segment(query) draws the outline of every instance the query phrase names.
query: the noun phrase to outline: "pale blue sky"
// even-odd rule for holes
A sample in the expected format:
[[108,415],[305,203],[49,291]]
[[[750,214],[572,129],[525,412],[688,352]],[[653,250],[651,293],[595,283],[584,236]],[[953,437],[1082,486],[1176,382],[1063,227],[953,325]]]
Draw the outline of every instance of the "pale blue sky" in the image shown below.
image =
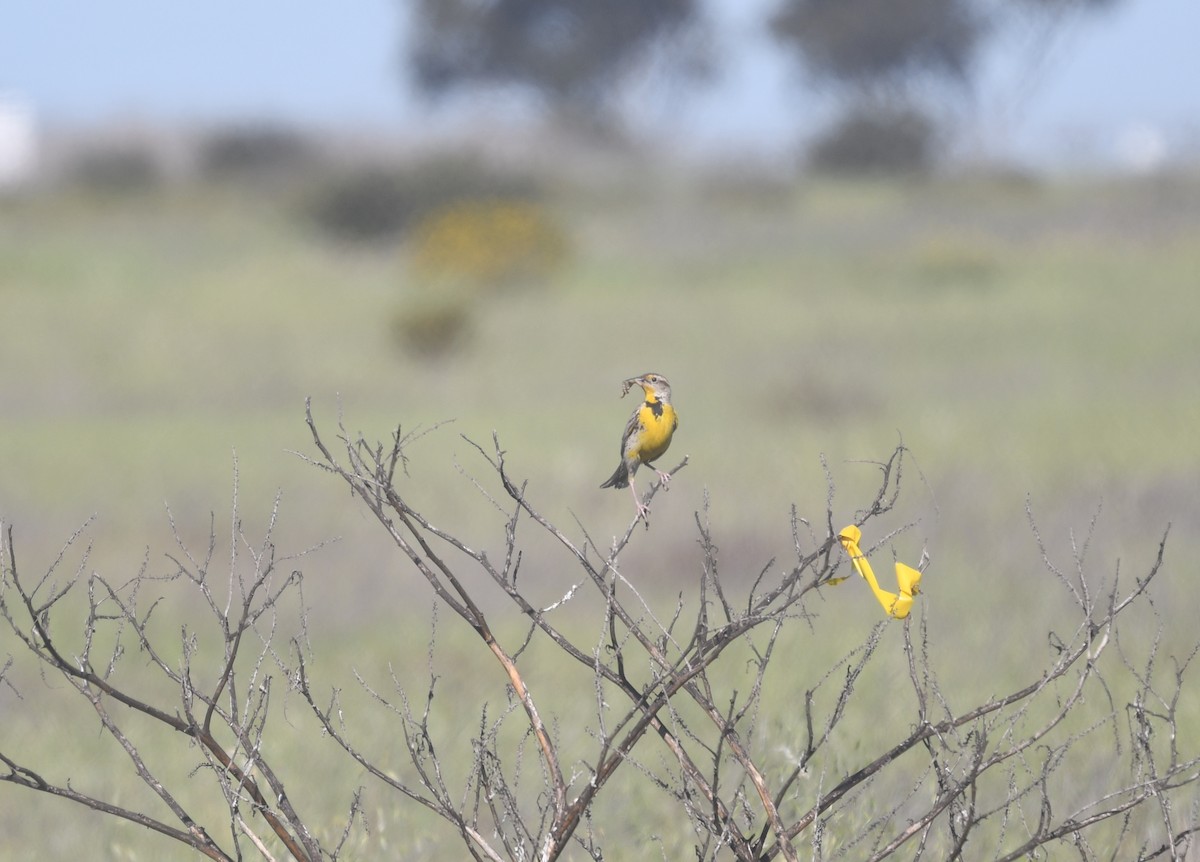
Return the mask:
[[[27,0],[5,4],[0,14],[0,93],[27,101],[44,123],[89,123],[119,117],[192,121],[260,117],[311,123],[417,127],[427,119],[402,84],[397,41],[402,28],[400,0],[364,0],[339,4],[298,3],[293,0],[208,0],[204,4],[137,0],[86,3],[73,0]],[[1079,18],[1054,41],[1035,72],[1030,73],[1028,45],[1015,40],[991,57],[975,109],[977,145],[993,153],[1059,160],[1085,158],[1101,161],[1123,158],[1157,140],[1166,153],[1197,154],[1200,144],[1200,3],[1195,0],[1125,0],[1116,10]],[[772,0],[716,1],[729,40],[748,46],[710,94],[688,99],[659,93],[638,111],[648,129],[686,129],[688,139],[718,146],[758,145],[776,151],[816,124],[817,101],[797,95],[795,69],[763,48],[751,9],[772,5]]]

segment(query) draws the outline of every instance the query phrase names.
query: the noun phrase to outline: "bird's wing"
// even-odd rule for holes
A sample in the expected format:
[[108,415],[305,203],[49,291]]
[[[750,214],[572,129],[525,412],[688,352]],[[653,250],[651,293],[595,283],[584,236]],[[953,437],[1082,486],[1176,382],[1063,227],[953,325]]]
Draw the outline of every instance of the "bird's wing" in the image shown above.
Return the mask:
[[621,439],[620,452],[622,458],[626,457],[627,447],[630,439],[641,430],[641,426],[640,416],[642,405],[640,404],[634,410],[630,416]]

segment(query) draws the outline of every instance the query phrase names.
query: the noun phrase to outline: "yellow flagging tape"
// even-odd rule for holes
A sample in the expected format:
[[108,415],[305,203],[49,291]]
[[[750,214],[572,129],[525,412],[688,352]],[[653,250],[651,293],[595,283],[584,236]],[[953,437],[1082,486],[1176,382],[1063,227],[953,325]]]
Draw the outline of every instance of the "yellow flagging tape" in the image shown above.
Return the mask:
[[[899,562],[895,563],[896,575],[900,593],[894,593],[881,589],[868,560],[859,548],[859,543],[862,534],[858,527],[852,525],[843,529],[838,536],[856,571],[867,581],[875,596],[888,614],[897,619],[904,619],[910,612],[914,596],[920,592],[918,586],[922,573],[911,567]],[[845,578],[831,580],[831,583],[838,583]]]

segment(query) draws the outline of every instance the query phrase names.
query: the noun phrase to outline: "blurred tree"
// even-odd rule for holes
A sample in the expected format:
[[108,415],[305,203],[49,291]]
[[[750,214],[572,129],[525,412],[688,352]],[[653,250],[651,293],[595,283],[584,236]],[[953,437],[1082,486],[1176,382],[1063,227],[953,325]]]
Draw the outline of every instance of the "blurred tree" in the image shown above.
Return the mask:
[[300,176],[309,171],[320,161],[320,153],[316,142],[297,129],[271,122],[257,121],[249,123],[237,123],[215,129],[204,137],[200,143],[198,156],[201,171],[206,177],[219,180],[252,181],[273,181]]
[[[1015,3],[999,3],[992,0],[782,0],[767,22],[773,38],[794,53],[815,81],[837,91],[847,101],[842,116],[815,145],[821,152],[810,154],[826,161],[835,149],[847,150],[835,159],[841,169],[853,168],[856,152],[865,155],[864,169],[922,170],[934,162],[937,142],[947,137],[933,133],[939,127],[930,92],[946,95],[945,85],[964,94],[970,91],[978,58],[986,43],[1010,25],[1035,19],[1043,34],[1064,25],[1072,15],[1115,5],[1121,0],[1019,0]],[[848,136],[866,129],[873,140],[858,147]],[[890,155],[880,153],[893,138],[899,149]],[[927,125],[919,135],[913,136],[924,116]],[[1039,39],[1038,50],[1046,50],[1049,40]]]
[[1021,4],[1027,7],[1051,10],[1098,9],[1117,6],[1123,0],[1020,0]]
[[[511,84],[535,92],[560,114],[594,118],[607,113],[622,82],[653,50],[672,43],[678,46],[700,21],[700,0],[610,0],[601,4],[572,0],[416,0],[408,60],[420,91],[436,99],[457,88],[493,84]],[[692,46],[692,60],[699,60],[699,50]],[[701,66],[697,62],[689,67],[690,72]]]
[[960,81],[967,81],[977,46],[987,30],[987,19],[972,0],[786,0],[770,20],[771,31],[777,40],[798,52],[813,77],[826,83],[868,89],[902,82],[924,74]]
[[926,174],[933,168],[932,160],[940,142],[937,129],[927,114],[910,106],[860,101],[853,101],[840,117],[811,143],[807,152],[808,166],[824,174]]
[[165,170],[159,155],[148,142],[129,141],[125,142],[86,144],[68,159],[67,173],[70,181],[93,192],[105,194],[136,194],[157,188],[165,178]]

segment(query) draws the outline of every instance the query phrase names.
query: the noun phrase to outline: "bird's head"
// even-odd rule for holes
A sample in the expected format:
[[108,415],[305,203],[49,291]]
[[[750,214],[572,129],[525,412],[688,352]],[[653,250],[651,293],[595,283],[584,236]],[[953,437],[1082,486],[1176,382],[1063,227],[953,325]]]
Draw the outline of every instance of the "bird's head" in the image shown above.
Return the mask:
[[635,385],[641,386],[648,401],[652,399],[670,403],[671,389],[669,381],[662,374],[652,373],[648,373],[628,379],[623,382],[622,397]]

